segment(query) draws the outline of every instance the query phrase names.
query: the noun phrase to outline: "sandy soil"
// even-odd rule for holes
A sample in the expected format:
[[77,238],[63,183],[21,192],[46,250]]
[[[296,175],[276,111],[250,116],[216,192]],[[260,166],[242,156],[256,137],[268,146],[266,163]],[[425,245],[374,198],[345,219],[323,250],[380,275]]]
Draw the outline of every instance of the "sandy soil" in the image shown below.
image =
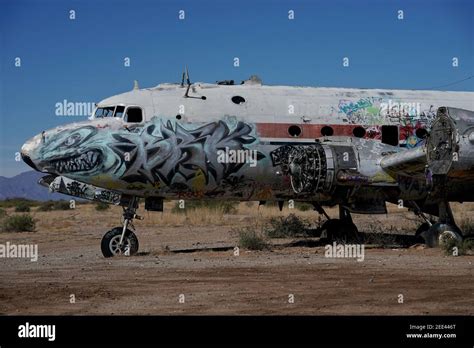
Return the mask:
[[[0,259],[0,313],[16,315],[43,314],[306,314],[317,315],[340,314],[473,314],[474,310],[473,256],[448,257],[439,249],[426,249],[422,247],[385,249],[375,248],[366,249],[363,263],[352,259],[333,259],[324,257],[324,247],[277,247],[270,251],[240,251],[240,255],[235,257],[232,247],[236,245],[238,238],[233,228],[251,223],[252,218],[247,215],[254,207],[234,215],[225,216],[215,224],[204,221],[189,224],[155,213],[145,213],[145,220],[136,222],[140,244],[140,254],[130,257],[103,258],[100,249],[100,240],[105,231],[120,223],[120,211],[116,209],[98,213],[89,206],[79,206],[75,211],[32,213],[38,220],[37,232],[0,233],[0,243],[38,244],[39,252],[38,263],[24,259]],[[417,222],[402,211],[384,217],[359,216],[355,219],[362,230],[380,226],[408,233],[416,227]],[[223,251],[208,251],[206,247],[230,247]],[[184,253],[178,251],[193,248],[204,250]],[[313,212],[304,212],[304,217],[315,216]],[[403,303],[399,303],[399,295],[403,295]],[[76,303],[69,302],[72,294]]]

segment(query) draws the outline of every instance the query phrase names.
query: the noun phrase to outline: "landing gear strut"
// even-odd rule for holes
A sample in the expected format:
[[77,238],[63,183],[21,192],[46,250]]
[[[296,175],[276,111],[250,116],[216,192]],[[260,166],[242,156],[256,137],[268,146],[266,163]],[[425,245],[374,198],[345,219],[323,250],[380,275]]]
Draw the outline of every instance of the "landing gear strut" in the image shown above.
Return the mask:
[[138,207],[139,198],[133,197],[130,201],[127,207],[123,207],[123,226],[113,228],[104,235],[101,242],[101,250],[105,258],[106,257],[110,257],[118,255],[124,255],[129,256],[134,254],[138,251],[139,245],[136,235],[128,227],[135,229],[132,222],[134,218],[139,219],[143,219],[135,213]]
[[431,220],[425,215],[416,202],[412,201],[414,202],[411,202],[414,208],[414,211],[415,215],[419,216],[424,221],[418,228],[415,233],[416,241],[418,243],[424,243],[425,241],[424,237],[422,236],[426,235],[427,231],[433,226],[433,221]]
[[361,242],[361,237],[356,226],[353,222],[352,218],[349,211],[343,206],[339,205],[339,219],[330,219],[324,211],[324,215],[328,218],[323,224],[320,229],[321,231],[321,236],[324,237],[325,236],[328,241],[345,242]]

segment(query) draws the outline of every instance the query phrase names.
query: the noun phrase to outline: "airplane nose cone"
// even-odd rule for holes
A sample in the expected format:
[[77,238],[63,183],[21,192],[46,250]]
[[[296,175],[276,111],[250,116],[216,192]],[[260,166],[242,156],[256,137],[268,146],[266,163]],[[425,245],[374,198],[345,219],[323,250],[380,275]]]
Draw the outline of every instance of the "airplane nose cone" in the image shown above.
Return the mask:
[[21,156],[23,161],[28,165],[34,169],[34,170],[39,171],[39,170],[29,156],[23,152],[21,152]]
[[41,141],[41,135],[38,135],[29,140],[22,146],[21,151],[21,156],[23,161],[28,165],[34,169],[38,171],[40,171],[40,170],[36,165],[33,160],[34,158],[33,154],[38,147]]

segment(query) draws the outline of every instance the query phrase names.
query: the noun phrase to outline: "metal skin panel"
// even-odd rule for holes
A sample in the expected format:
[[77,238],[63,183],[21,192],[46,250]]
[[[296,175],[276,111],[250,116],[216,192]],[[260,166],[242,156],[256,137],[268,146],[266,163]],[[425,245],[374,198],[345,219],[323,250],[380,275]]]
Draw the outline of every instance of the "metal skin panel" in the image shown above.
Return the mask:
[[427,159],[430,171],[435,175],[446,175],[449,171],[453,162],[454,153],[457,153],[457,134],[454,123],[450,117],[443,112],[438,112],[438,117],[433,123],[429,139],[427,145]]

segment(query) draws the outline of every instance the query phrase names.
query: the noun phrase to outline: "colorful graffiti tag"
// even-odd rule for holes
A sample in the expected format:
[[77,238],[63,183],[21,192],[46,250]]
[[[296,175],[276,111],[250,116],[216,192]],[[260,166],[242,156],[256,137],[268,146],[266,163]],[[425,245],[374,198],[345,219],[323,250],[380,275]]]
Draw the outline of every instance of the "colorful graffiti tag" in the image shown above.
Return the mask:
[[[231,161],[223,163],[217,159],[219,151],[247,151],[248,147],[257,143],[257,138],[251,125],[243,122],[238,122],[230,126],[222,120],[201,125],[186,126],[155,118],[144,125],[133,128],[108,129],[83,126],[63,130],[49,136],[37,157],[40,161],[40,166],[49,172],[68,176],[80,181],[88,182],[91,177],[108,177],[113,180],[117,179],[133,185],[146,184],[152,187],[166,187],[173,189],[196,191],[214,186],[222,180],[239,171],[246,163]],[[255,151],[257,161],[262,159],[264,155]],[[78,190],[79,188],[71,186],[70,190]]]
[[417,146],[422,143],[422,139],[417,136],[417,129],[429,129],[432,121],[436,115],[436,109],[433,105],[423,106],[419,103],[413,102],[406,102],[396,99],[391,99],[379,97],[368,97],[355,100],[339,99],[337,112],[347,118],[350,123],[364,125],[366,129],[366,137],[374,139],[380,139],[381,135],[381,128],[377,125],[386,124],[395,124],[400,126],[400,143],[409,147]]

